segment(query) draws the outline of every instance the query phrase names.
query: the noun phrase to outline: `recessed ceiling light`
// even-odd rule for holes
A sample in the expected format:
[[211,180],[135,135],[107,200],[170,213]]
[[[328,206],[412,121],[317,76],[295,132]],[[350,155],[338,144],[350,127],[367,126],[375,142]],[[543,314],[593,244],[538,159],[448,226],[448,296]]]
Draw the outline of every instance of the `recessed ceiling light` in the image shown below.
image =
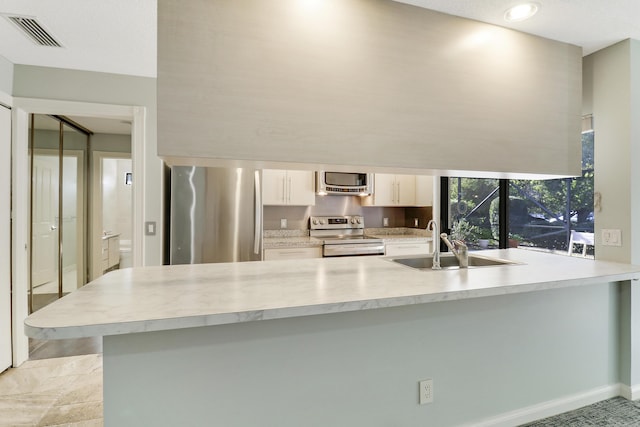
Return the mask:
[[514,6],[507,10],[504,15],[504,19],[509,22],[517,22],[525,20],[530,18],[537,13],[539,7],[537,3],[528,2],[530,3],[525,3]]

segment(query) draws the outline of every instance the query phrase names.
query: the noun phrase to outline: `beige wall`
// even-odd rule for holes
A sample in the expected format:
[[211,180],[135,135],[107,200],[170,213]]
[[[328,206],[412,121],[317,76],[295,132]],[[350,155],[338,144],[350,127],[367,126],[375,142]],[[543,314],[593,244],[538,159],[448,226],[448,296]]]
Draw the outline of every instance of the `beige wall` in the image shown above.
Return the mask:
[[251,0],[191,2],[159,0],[158,55],[159,154],[167,156],[296,163],[306,165],[345,165],[374,170],[382,168],[440,171],[456,170],[515,173],[580,174],[580,136],[581,50],[577,47],[388,0],[329,0],[317,2]]

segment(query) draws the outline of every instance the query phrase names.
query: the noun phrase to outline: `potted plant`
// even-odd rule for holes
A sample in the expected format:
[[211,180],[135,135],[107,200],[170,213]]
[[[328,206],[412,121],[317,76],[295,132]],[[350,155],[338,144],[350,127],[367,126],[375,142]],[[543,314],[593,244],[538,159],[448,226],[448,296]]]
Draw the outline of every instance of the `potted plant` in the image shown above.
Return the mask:
[[459,240],[467,244],[476,242],[480,233],[479,227],[472,225],[464,219],[459,220],[454,222],[451,229],[451,239],[455,240]]

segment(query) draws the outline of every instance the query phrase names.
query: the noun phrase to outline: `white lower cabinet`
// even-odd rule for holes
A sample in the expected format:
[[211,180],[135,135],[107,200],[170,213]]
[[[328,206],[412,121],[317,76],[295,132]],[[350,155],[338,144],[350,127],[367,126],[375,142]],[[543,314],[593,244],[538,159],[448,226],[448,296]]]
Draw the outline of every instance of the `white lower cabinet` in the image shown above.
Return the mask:
[[111,269],[116,266],[120,263],[120,252],[119,237],[116,235],[111,236],[103,237],[102,242],[102,267],[103,273]]
[[322,246],[316,247],[292,248],[280,248],[264,249],[263,259],[266,261],[269,260],[302,259],[305,258],[322,258]]
[[431,253],[431,243],[427,242],[414,243],[410,242],[404,242],[400,243],[385,243],[385,255],[390,256],[420,255],[427,255]]

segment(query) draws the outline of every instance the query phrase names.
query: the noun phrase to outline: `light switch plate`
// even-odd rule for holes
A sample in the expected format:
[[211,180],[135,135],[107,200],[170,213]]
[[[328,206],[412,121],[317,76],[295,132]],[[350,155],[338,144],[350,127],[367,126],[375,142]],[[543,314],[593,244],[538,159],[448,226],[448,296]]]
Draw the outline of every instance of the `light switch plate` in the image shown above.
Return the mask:
[[280,218],[280,228],[282,229],[286,229],[288,224],[287,225],[287,220],[286,218],[282,218],[281,220]]
[[622,246],[621,237],[621,229],[602,229],[601,234],[602,246]]
[[156,222],[154,221],[147,221],[149,222],[145,222],[145,235],[148,236],[155,236],[156,234]]

